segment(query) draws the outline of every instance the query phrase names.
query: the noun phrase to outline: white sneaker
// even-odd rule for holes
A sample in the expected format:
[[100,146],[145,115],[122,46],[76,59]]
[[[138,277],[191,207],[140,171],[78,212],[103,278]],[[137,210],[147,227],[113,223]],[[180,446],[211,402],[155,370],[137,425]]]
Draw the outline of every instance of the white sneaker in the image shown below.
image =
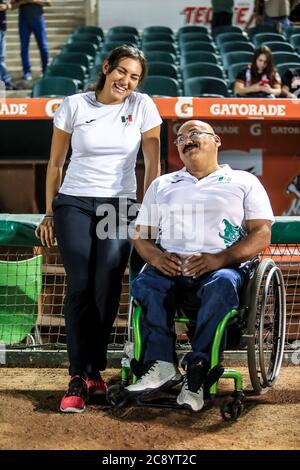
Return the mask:
[[185,375],[184,380],[184,382],[182,386],[181,391],[177,398],[177,403],[182,406],[192,409],[192,411],[199,411],[203,408],[204,404],[203,392],[203,388],[201,386],[196,392],[192,392],[188,387],[187,377]]
[[179,371],[175,364],[163,361],[157,360],[150,367],[147,372],[140,377],[135,384],[130,385],[124,388],[129,392],[144,393],[153,391],[159,389],[164,385],[168,384],[172,385],[178,383],[182,380],[182,376]]

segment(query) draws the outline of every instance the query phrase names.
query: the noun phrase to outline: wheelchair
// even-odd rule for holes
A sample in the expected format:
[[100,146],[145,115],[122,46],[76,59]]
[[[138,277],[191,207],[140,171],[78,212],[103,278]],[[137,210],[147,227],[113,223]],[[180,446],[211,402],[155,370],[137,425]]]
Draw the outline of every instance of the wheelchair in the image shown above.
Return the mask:
[[[243,376],[241,372],[237,370],[224,368],[220,363],[220,346],[226,330],[228,337],[234,337],[236,350],[247,349],[247,357],[250,379],[255,394],[262,394],[268,391],[275,383],[280,371],[284,352],[286,321],[286,306],[284,280],[281,270],[270,258],[260,259],[256,257],[252,261],[240,295],[240,305],[238,309],[232,309],[219,323],[216,330],[212,346],[210,368],[204,387],[204,393],[206,408],[211,407],[217,392],[219,379],[234,379],[234,390],[231,396],[223,401],[220,410],[224,421],[237,421],[244,408]],[[128,323],[128,341],[125,346],[121,370],[121,384],[113,385],[108,389],[107,400],[114,407],[119,408],[125,406],[128,402],[133,401],[138,405],[147,406],[155,406],[181,409],[174,397],[174,390],[166,390],[171,395],[165,399],[148,399],[154,392],[132,396],[125,387],[129,382],[129,371],[133,372],[132,377],[133,384],[137,380],[135,364],[140,360],[142,350],[140,324],[142,308],[135,300],[131,299]],[[192,327],[192,321],[180,311],[174,320]]]

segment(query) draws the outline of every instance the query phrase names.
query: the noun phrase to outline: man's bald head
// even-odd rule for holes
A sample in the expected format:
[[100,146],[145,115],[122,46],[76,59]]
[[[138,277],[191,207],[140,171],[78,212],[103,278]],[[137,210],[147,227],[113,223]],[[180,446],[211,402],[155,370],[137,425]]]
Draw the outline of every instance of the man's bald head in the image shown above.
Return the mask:
[[198,120],[189,120],[182,124],[178,130],[177,135],[179,135],[183,133],[191,128],[196,127],[200,130],[206,131],[214,134],[214,130],[211,125],[205,122]]

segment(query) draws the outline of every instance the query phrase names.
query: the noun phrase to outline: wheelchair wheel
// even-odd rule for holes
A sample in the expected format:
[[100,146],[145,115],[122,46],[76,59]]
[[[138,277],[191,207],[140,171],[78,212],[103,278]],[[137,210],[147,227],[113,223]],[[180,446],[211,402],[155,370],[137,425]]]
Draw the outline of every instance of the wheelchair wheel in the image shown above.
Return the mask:
[[259,265],[252,281],[251,294],[249,301],[249,306],[247,330],[247,334],[248,348],[247,347],[249,374],[253,388],[256,393],[261,394],[267,391],[275,382],[279,373],[282,361],[285,341],[286,309],[284,281],[281,270],[277,267],[272,259],[264,259]]
[[119,385],[113,385],[109,387],[106,393],[106,398],[108,403],[111,405],[116,408],[120,408],[126,405],[126,404],[128,400],[128,395],[123,385]]
[[233,398],[227,398],[229,399],[225,401],[221,407],[221,414],[223,419],[228,422],[232,421],[236,421],[241,415],[244,409],[244,405],[242,400],[238,400]]

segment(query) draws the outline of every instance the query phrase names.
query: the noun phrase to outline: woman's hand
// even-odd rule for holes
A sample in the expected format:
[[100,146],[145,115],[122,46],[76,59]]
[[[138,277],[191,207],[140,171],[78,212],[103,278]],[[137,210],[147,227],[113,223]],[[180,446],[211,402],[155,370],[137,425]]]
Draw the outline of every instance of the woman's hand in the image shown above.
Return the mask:
[[261,89],[264,93],[269,94],[273,93],[272,92],[272,90],[269,84],[266,84],[262,86]]
[[54,245],[55,241],[54,223],[53,216],[45,216],[44,218],[37,228],[36,227],[35,233],[36,237],[40,239],[42,243],[43,247],[44,246],[50,247]]

